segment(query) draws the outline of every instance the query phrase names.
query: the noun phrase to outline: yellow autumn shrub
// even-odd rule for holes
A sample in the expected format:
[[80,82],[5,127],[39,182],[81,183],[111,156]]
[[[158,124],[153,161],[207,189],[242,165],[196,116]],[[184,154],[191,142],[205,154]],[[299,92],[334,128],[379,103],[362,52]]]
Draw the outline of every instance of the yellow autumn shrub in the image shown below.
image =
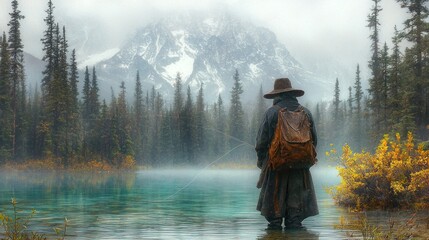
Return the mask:
[[341,181],[339,185],[332,188],[331,192],[336,202],[341,205],[357,209],[371,209],[404,208],[414,207],[421,208],[429,207],[429,151],[420,146],[415,145],[412,133],[408,133],[406,140],[401,140],[400,134],[396,134],[394,139],[391,139],[388,134],[383,137],[374,153],[364,151],[360,152],[353,152],[348,144],[344,145],[342,149],[342,154],[338,155],[334,149],[327,153],[328,156],[339,161],[338,170]]
[[126,155],[122,161],[120,165],[120,169],[127,170],[131,170],[135,169],[136,166],[136,162],[133,156],[129,155]]

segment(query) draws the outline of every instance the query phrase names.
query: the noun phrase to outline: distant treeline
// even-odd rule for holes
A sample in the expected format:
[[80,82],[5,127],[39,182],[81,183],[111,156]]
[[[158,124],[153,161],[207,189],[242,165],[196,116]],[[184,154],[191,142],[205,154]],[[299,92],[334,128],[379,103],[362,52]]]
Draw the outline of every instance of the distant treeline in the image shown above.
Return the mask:
[[46,27],[42,39],[45,67],[40,91],[37,87],[34,93],[26,93],[23,57],[23,46],[20,35],[20,20],[24,19],[19,10],[17,1],[13,0],[11,18],[8,25],[10,29],[8,38],[4,32],[1,46],[0,97],[1,121],[0,128],[0,162],[10,162],[35,159],[59,159],[65,166],[75,163],[96,160],[102,160],[118,166],[128,156],[134,157],[138,163],[150,165],[179,164],[198,164],[202,158],[212,160],[221,156],[234,147],[244,145],[232,153],[236,158],[249,159],[253,151],[254,132],[265,109],[261,91],[257,108],[252,107],[252,113],[244,112],[240,97],[243,92],[238,70],[231,77],[235,83],[231,91],[231,98],[228,111],[221,97],[212,105],[207,105],[204,100],[203,85],[194,99],[189,87],[186,90],[178,73],[176,78],[173,104],[166,104],[162,95],[153,88],[143,92],[138,71],[136,74],[133,103],[127,102],[125,85],[122,81],[118,95],[112,91],[110,102],[100,101],[96,68],[86,68],[81,96],[77,85],[79,79],[75,54],[75,50],[69,51],[65,27],[60,28],[54,18],[52,1],[48,1],[47,15],[45,19]]
[[[176,74],[174,98],[171,104],[167,104],[163,96],[153,88],[143,91],[138,71],[136,73],[135,88],[127,92],[122,81],[118,95],[113,92],[110,101],[100,100],[96,68],[85,70],[83,89],[78,89],[78,74],[75,50],[69,51],[65,27],[60,28],[54,17],[54,7],[51,0],[48,3],[42,40],[45,66],[40,88],[31,93],[26,90],[20,22],[24,17],[19,10],[17,0],[12,0],[8,35],[2,33],[0,53],[0,163],[37,159],[58,159],[65,166],[75,163],[96,160],[106,161],[117,166],[127,157],[132,156],[138,163],[148,165],[193,165],[217,159],[232,149],[241,145],[229,155],[235,159],[255,159],[253,148],[254,139],[266,107],[261,88],[253,103],[242,104],[240,97],[243,92],[239,72],[230,73],[234,83],[228,104],[219,96],[215,103],[209,104],[205,102],[202,84],[196,96],[192,96],[189,86],[183,86],[181,76]],[[395,31],[390,52],[386,42],[381,49],[379,37],[380,26],[379,19],[381,10],[378,0],[374,0],[374,5],[368,17],[372,57],[369,62],[371,74],[368,95],[362,88],[359,65],[357,65],[355,84],[349,88],[349,97],[345,100],[340,100],[339,79],[336,82],[332,101],[317,103],[312,109],[319,135],[319,155],[329,148],[331,143],[340,144],[347,142],[356,149],[366,148],[370,150],[383,134],[393,132],[405,133],[411,131],[422,139],[427,138],[429,119],[429,40],[427,21],[428,11],[424,6],[425,2],[399,1],[403,7],[409,9],[410,15],[403,31]],[[402,40],[408,40],[410,46],[402,53],[399,45]],[[126,94],[134,94],[133,102],[126,102]]]

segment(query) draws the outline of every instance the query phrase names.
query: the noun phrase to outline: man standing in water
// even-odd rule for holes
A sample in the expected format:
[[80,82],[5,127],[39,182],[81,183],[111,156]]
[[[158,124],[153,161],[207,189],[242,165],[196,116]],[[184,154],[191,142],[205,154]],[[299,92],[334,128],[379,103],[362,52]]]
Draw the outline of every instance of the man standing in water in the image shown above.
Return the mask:
[[[300,107],[297,98],[304,95],[304,91],[292,88],[291,81],[287,78],[275,79],[274,90],[264,95],[265,99],[273,99],[273,105],[266,112],[258,132],[255,149],[258,157],[257,165],[261,170],[261,175],[258,184],[258,188],[261,188],[257,209],[265,217],[268,222],[267,230],[282,230],[283,218],[285,229],[294,228],[303,228],[301,223],[305,218],[319,214],[312,178],[309,170],[310,166],[306,166],[295,168],[290,168],[279,171],[274,170],[270,167],[269,160],[269,150],[275,131],[277,125],[279,109],[286,109],[290,111],[297,111]],[[317,143],[317,137],[315,128],[311,113],[308,109],[303,108],[307,116],[310,123],[310,130],[314,148]]]

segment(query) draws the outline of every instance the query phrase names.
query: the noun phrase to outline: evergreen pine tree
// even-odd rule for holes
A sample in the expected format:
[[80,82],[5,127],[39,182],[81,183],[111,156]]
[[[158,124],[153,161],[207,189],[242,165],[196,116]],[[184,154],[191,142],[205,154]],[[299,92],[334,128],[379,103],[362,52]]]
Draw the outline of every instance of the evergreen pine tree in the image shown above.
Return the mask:
[[18,0],[12,0],[11,4],[12,6],[12,11],[10,14],[10,20],[8,24],[9,28],[9,39],[10,68],[11,90],[11,95],[12,123],[12,158],[24,157],[25,153],[25,117],[24,119],[26,101],[25,76],[24,65],[23,46],[21,36],[21,24],[20,22],[24,17],[18,7]]
[[401,68],[402,60],[402,54],[399,46],[401,39],[399,32],[395,25],[394,30],[394,35],[392,38],[392,42],[393,46],[392,51],[390,58],[389,79],[388,84],[389,100],[388,104],[391,112],[389,120],[390,120],[389,125],[392,126],[392,131],[396,133],[402,131],[402,122],[398,121],[401,117],[402,105],[401,107],[403,94],[400,94],[400,89],[403,89],[403,77],[402,79],[403,72]]
[[[96,152],[100,148],[97,136],[98,133],[96,132],[100,109],[99,96],[99,91],[97,77],[95,67],[93,67],[91,84],[89,89],[88,104],[88,111],[89,109],[88,116],[88,127],[87,132],[89,148],[92,152]],[[111,111],[115,111],[112,108]],[[111,104],[116,104],[115,102]]]
[[182,81],[181,77],[179,73],[178,72],[175,81],[174,99],[173,106],[173,124],[172,129],[173,127],[173,132],[172,136],[174,137],[173,143],[174,145],[174,152],[178,155],[176,156],[179,160],[183,158],[183,142],[182,144],[183,134],[182,130],[183,128],[183,123],[182,114],[184,105],[183,102],[184,102],[182,86]]
[[[161,130],[163,119],[163,115],[164,101],[162,97],[158,91],[156,94],[154,106],[154,115],[153,136],[152,134],[153,140],[152,147],[153,149],[152,158],[154,161],[159,163],[161,159],[160,157],[162,152],[164,151],[164,146],[162,141],[160,141],[161,139]],[[176,159],[176,156],[173,156],[173,158],[167,160],[170,160],[169,163],[174,164],[174,160]]]
[[92,79],[91,84],[89,95],[90,103],[90,113],[91,119],[95,119],[98,117],[100,105],[99,100],[99,90],[97,77],[95,67],[93,67]]
[[360,68],[358,63],[356,69],[356,74],[354,86],[355,92],[355,98],[354,96],[356,107],[356,115],[359,119],[360,118],[362,110],[362,107],[363,93],[360,72]]
[[[171,110],[165,109],[162,114],[162,116],[158,116],[156,120],[161,121],[159,129],[160,130],[159,137],[156,147],[152,147],[147,150],[155,149],[161,152],[162,154],[162,158],[158,160],[157,164],[170,163],[174,162],[171,160],[176,157],[176,153],[174,151],[173,146],[173,138],[172,134],[173,130],[172,128],[173,124],[172,120],[173,115]],[[159,123],[156,123],[156,127],[157,125]]]
[[224,153],[226,149],[227,139],[227,118],[224,104],[221,95],[219,94],[217,102],[217,111],[215,114],[215,128],[217,133],[216,136],[217,141],[216,142],[216,147],[214,151],[217,157],[218,156]]
[[428,58],[429,47],[428,40],[429,26],[427,20],[429,14],[429,10],[427,6],[428,0],[422,0],[418,1],[412,0],[397,0],[401,5],[402,8],[406,8],[410,14],[409,18],[404,21],[404,29],[402,33],[406,40],[413,44],[408,53],[412,55],[412,59],[410,58],[408,67],[413,69],[413,78],[408,78],[407,84],[412,86],[409,92],[411,98],[410,101],[414,116],[416,125],[419,129],[418,134],[425,136],[428,130],[426,127],[429,123],[429,79],[426,77],[429,71]]
[[349,92],[349,96],[347,101],[348,105],[348,119],[352,120],[353,116],[353,102],[352,87],[349,87],[348,90]]
[[146,122],[147,124],[147,117],[144,103],[142,87],[141,83],[140,78],[139,72],[137,70],[134,98],[134,124],[133,139],[136,158],[137,162],[141,164],[143,159],[143,155],[145,146],[145,129],[147,129]]
[[332,120],[329,127],[330,131],[329,136],[326,137],[331,141],[330,143],[338,144],[342,144],[344,141],[346,136],[343,134],[345,125],[343,115],[345,112],[343,111],[347,104],[340,99],[340,92],[339,81],[337,77],[336,79],[334,91],[334,97],[332,101],[332,116],[333,114]]
[[59,77],[61,80],[63,86],[65,87],[64,91],[64,96],[61,97],[68,103],[66,104],[70,104],[69,95],[70,97],[69,89],[70,91],[70,86],[68,81],[68,77],[69,65],[67,61],[68,47],[68,42],[66,36],[66,30],[64,26],[63,26],[62,30],[62,34],[59,39],[59,44],[58,42],[59,48],[58,47],[59,54],[58,65],[57,69]]
[[69,147],[67,141],[67,124],[69,89],[67,74],[68,65],[67,64],[67,42],[65,34],[65,27],[61,35],[59,25],[54,22],[53,11],[54,7],[51,0],[48,3],[47,15],[44,20],[46,24],[46,29],[44,32],[44,37],[41,39],[43,46],[44,55],[42,59],[46,64],[43,72],[42,87],[42,117],[39,128],[43,130],[41,135],[43,139],[43,151],[45,156],[52,156],[66,157],[69,153]]
[[[240,101],[240,96],[243,92],[242,86],[239,75],[239,74],[237,69],[233,77],[234,81],[233,87],[231,91],[231,98],[229,114],[229,133],[231,136],[240,140],[244,140],[244,129],[245,131],[244,122],[244,112],[242,106],[241,99]],[[233,141],[230,143],[234,143],[233,139],[230,139]]]
[[203,85],[202,83],[198,92],[196,103],[195,118],[195,146],[196,156],[201,157],[205,153],[206,145],[207,147],[206,129],[207,121],[205,111],[204,95],[203,90]]
[[[107,141],[110,148],[108,151],[108,158],[111,164],[118,164],[118,162],[121,152],[120,128],[119,123],[120,125],[118,106],[118,102],[112,89],[111,88],[112,93],[111,102],[109,108],[109,116],[107,120],[108,121],[109,129],[107,129],[108,133]],[[97,139],[92,139],[93,144],[92,148],[96,150],[98,147],[102,149],[99,142],[97,142]],[[92,133],[94,137],[101,132],[96,133]]]
[[123,156],[129,155],[133,155],[132,145],[132,141],[130,135],[131,128],[130,124],[129,115],[128,109],[126,101],[126,89],[124,81],[122,81],[120,87],[121,90],[118,99],[117,105],[118,127],[119,144],[121,156],[121,160]]
[[52,93],[55,97],[55,105],[57,105],[58,113],[59,111],[58,118],[53,121],[58,124],[57,130],[58,132],[56,137],[54,146],[57,148],[57,155],[62,157],[64,165],[68,167],[72,151],[72,143],[71,136],[73,136],[71,126],[73,125],[72,121],[71,96],[71,86],[69,83],[69,65],[67,60],[68,44],[65,27],[62,28],[62,32],[61,34],[57,23],[57,47],[58,45],[57,51],[58,55],[57,64],[55,68],[54,78],[58,85],[58,88]]
[[150,111],[154,112],[155,110],[156,95],[157,95],[155,88],[155,86],[152,86],[149,99],[149,104],[148,104]]
[[69,79],[70,89],[70,107],[72,110],[72,112],[77,112],[78,108],[78,96],[79,94],[77,85],[78,83],[79,75],[77,65],[75,49],[73,49],[71,54],[70,61],[70,75]]
[[380,93],[382,94],[380,98],[381,102],[381,104],[380,102],[382,114],[381,112],[381,128],[380,126],[381,133],[387,133],[389,128],[391,127],[387,124],[390,122],[389,119],[390,114],[389,103],[388,105],[390,98],[388,89],[389,79],[390,79],[389,72],[390,65],[389,54],[387,44],[385,43],[383,48],[381,52],[380,60],[381,68],[381,77],[380,75],[382,82],[381,89]]
[[[90,119],[91,107],[90,109],[91,96],[90,98],[91,90],[90,76],[89,72],[88,67],[87,65],[86,67],[84,75],[83,95],[83,99],[82,116],[84,122],[87,125]],[[85,130],[88,128],[87,126]]]
[[334,112],[334,126],[339,126],[341,118],[341,114],[340,103],[341,103],[340,96],[340,91],[338,78],[337,78],[335,83],[334,98],[333,102]]
[[362,140],[364,135],[362,135],[366,132],[362,130],[362,119],[363,109],[362,105],[363,101],[363,93],[360,72],[360,70],[359,63],[356,68],[356,74],[354,86],[355,93],[354,95],[355,107],[356,105],[355,110],[354,127],[353,136],[355,136],[355,141],[357,149],[361,149],[363,146]]
[[181,114],[181,117],[180,121],[182,122],[181,127],[181,137],[180,141],[182,145],[183,149],[183,155],[185,159],[188,163],[194,161],[195,157],[195,147],[196,143],[194,138],[195,128],[195,124],[194,109],[190,87],[189,84],[187,90],[187,95],[185,104]]
[[48,0],[48,7],[46,11],[47,15],[44,20],[46,24],[46,30],[44,31],[44,35],[42,39],[41,39],[43,46],[44,55],[42,59],[46,64],[45,69],[43,72],[44,75],[42,81],[42,90],[43,98],[45,99],[47,94],[49,94],[47,89],[53,73],[54,71],[54,65],[55,57],[54,59],[55,44],[54,40],[55,28],[55,21],[53,13],[54,7],[51,0]]
[[409,131],[414,132],[417,130],[416,117],[417,108],[419,108],[414,101],[415,100],[416,92],[415,84],[414,84],[416,77],[414,73],[414,69],[409,67],[413,65],[415,57],[412,49],[406,49],[405,51],[403,60],[400,67],[401,71],[401,77],[402,79],[400,85],[401,94],[399,112],[399,119],[400,124],[394,127],[399,130],[400,133],[405,136]]
[[368,25],[367,25],[372,32],[370,35],[371,43],[371,53],[372,55],[368,65],[371,72],[371,76],[369,80],[369,102],[368,104],[371,110],[372,120],[372,129],[375,139],[378,139],[380,134],[385,134],[382,131],[382,125],[381,123],[383,115],[382,102],[382,90],[381,67],[380,59],[379,36],[379,30],[380,22],[379,15],[382,10],[379,4],[380,0],[371,0],[375,3],[371,9],[371,12],[368,16]]
[[100,115],[97,126],[99,138],[100,148],[99,152],[101,156],[105,159],[107,159],[110,164],[113,164],[113,153],[118,151],[118,147],[119,143],[118,138],[115,134],[115,130],[113,126],[112,127],[111,111],[107,105],[106,101],[103,100],[100,108]]
[[11,93],[10,66],[10,60],[9,49],[6,35],[3,31],[3,35],[1,39],[0,56],[0,163],[10,159],[12,155],[12,122],[11,115],[12,117],[11,104],[11,98],[10,91]]
[[[89,126],[90,118],[90,92],[91,88],[90,81],[90,76],[88,68],[88,66],[85,67],[84,78],[84,82],[82,92],[82,101],[81,114],[83,130],[83,139],[82,150],[84,159],[87,160],[89,156],[89,138],[90,124]],[[104,120],[107,116],[107,111],[103,114]],[[104,123],[102,124],[107,124],[107,119]]]
[[71,53],[69,69],[70,69],[69,79],[68,83],[69,85],[68,108],[68,119],[69,125],[68,129],[69,133],[71,153],[72,155],[77,156],[81,148],[81,138],[83,130],[80,121],[79,106],[78,95],[79,95],[77,86],[79,77],[78,72],[75,52],[74,48]]

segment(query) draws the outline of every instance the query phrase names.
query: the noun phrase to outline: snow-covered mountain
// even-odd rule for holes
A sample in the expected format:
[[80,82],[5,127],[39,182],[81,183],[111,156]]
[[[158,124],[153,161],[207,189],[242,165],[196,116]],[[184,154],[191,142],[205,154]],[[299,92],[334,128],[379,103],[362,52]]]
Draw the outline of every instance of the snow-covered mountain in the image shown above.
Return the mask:
[[110,87],[117,89],[121,81],[125,81],[128,94],[132,95],[138,70],[145,90],[150,90],[153,86],[165,96],[167,100],[171,100],[176,75],[180,73],[184,87],[190,86],[194,96],[199,88],[203,86],[206,102],[213,103],[220,93],[224,99],[228,99],[233,82],[233,75],[237,69],[243,84],[244,93],[243,97],[244,101],[254,99],[261,85],[265,92],[272,89],[274,79],[280,77],[289,77],[295,87],[304,89],[307,93],[318,94],[325,89],[327,84],[310,72],[305,70],[290,54],[284,45],[277,40],[275,34],[266,28],[258,27],[233,17],[227,14],[202,15],[187,13],[159,20],[140,29],[119,49],[112,49],[85,59],[86,63],[93,63],[99,61],[96,65],[97,74],[100,81],[100,89],[110,94]]

